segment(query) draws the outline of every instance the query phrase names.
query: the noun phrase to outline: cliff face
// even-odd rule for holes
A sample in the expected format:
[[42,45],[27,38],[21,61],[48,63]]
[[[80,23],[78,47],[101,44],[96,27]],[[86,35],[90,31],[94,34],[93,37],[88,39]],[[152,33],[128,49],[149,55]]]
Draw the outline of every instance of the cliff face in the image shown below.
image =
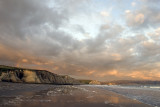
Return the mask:
[[30,83],[35,83],[52,84],[58,84],[60,85],[79,84],[79,81],[76,80],[68,76],[63,76],[59,75],[43,70],[35,70],[27,69],[12,67],[4,66],[0,66],[0,81],[9,82],[13,82]]

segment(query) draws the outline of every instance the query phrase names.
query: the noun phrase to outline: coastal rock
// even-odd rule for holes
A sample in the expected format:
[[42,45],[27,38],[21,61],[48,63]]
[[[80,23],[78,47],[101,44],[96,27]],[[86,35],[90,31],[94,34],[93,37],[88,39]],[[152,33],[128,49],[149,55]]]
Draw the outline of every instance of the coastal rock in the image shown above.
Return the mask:
[[45,70],[37,70],[27,69],[12,67],[4,66],[0,66],[0,81],[5,82],[16,82],[20,83],[18,82],[25,83],[35,83],[52,84],[57,84],[64,85],[69,84],[67,85],[76,84],[80,84],[78,80],[75,79],[68,76],[63,76],[55,74]]
[[96,80],[91,80],[93,81],[89,82],[89,84],[94,85],[101,85],[101,82],[100,82]]

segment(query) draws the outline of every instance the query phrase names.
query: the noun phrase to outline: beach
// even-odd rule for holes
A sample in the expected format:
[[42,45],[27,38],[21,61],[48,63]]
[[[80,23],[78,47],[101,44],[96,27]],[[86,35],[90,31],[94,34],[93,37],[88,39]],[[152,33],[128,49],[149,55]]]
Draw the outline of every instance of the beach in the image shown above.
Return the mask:
[[39,84],[30,84],[14,83],[0,82],[0,106],[3,107],[154,107],[143,103],[136,100],[131,99],[116,93],[100,88],[92,86],[82,85],[59,85]]

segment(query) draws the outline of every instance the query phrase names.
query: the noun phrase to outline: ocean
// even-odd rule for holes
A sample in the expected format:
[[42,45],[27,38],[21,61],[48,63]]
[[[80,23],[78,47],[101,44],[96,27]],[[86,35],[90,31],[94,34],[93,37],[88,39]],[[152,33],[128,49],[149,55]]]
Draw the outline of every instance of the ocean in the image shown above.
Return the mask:
[[95,85],[90,87],[96,87],[110,91],[114,92],[118,94],[122,95],[134,100],[137,100],[146,104],[148,104],[156,107],[160,107],[160,86],[152,86],[154,85],[150,86],[149,85],[147,86],[125,86],[115,85],[111,86],[105,85]]
[[62,85],[40,84],[30,84],[14,83],[0,82],[0,107],[52,107],[54,104],[54,107],[89,107],[87,106],[94,107],[156,107],[154,106],[160,107],[160,86],[118,86],[96,85]]

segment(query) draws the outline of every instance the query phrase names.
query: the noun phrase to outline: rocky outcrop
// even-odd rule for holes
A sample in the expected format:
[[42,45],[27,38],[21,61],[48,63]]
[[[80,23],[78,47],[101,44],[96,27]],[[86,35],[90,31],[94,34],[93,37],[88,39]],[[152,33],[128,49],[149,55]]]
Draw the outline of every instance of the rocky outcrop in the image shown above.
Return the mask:
[[68,76],[63,76],[52,73],[45,70],[35,70],[19,68],[4,66],[0,66],[0,81],[7,82],[12,82],[29,83],[36,83],[51,84],[68,85],[75,84],[79,84],[79,81],[75,80],[75,79]]
[[91,85],[101,85],[101,82],[100,82],[96,80],[92,80],[92,81],[88,83]]

